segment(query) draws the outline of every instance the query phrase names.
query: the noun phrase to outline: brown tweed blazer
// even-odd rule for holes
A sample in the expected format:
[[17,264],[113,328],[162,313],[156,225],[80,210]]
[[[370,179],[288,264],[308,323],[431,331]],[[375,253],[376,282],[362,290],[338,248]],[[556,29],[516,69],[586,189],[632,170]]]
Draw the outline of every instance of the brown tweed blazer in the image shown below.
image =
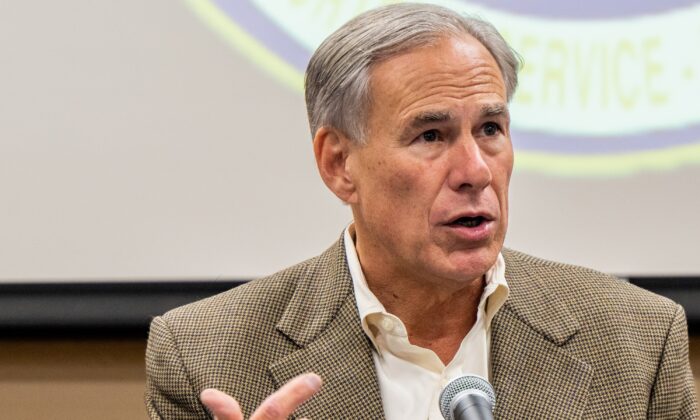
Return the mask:
[[[689,363],[685,315],[679,305],[621,281],[591,270],[537,259],[515,251],[504,250],[511,295],[492,323],[491,378],[497,397],[495,417],[513,419],[696,419],[697,405]],[[383,419],[382,404],[369,343],[361,328],[343,247],[341,241],[319,256],[263,279],[257,280],[210,298],[171,311],[152,321],[146,358],[148,381],[146,400],[150,416],[155,419],[192,419],[209,418],[197,396],[204,388],[215,387],[230,394],[240,401],[247,417],[265,397],[295,375],[313,370],[325,380],[321,392],[299,408],[296,414],[317,420],[348,418]]]

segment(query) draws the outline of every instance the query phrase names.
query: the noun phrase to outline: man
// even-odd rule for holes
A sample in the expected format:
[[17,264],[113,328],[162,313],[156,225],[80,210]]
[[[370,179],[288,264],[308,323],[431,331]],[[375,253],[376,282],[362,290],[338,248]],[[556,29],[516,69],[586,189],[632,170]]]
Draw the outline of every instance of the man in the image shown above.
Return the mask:
[[219,420],[250,415],[256,419],[297,417],[336,418],[440,419],[436,396],[451,378],[468,373],[487,377],[496,389],[496,418],[696,418],[697,410],[688,357],[685,317],[679,305],[597,272],[542,260],[502,248],[507,226],[508,188],[513,162],[507,104],[516,89],[518,60],[492,25],[435,6],[408,4],[378,8],[353,19],[323,42],[312,58],[306,74],[306,98],[319,173],[330,190],[352,208],[354,220],[338,242],[319,257],[214,297],[175,310],[153,321],[147,355],[148,382],[147,403],[152,418],[204,418],[206,406]]

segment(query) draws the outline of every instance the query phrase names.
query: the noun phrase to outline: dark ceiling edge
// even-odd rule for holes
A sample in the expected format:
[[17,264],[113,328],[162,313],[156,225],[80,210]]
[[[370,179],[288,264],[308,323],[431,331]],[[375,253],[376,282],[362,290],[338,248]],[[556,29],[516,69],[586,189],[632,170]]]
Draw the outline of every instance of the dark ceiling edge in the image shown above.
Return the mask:
[[[29,338],[105,338],[126,337],[141,338],[146,337],[149,324],[152,318],[178,306],[211,296],[245,283],[245,280],[213,281],[190,280],[186,281],[150,281],[108,282],[100,281],[88,282],[6,283],[0,284],[0,338],[24,337]],[[700,277],[689,276],[685,277],[631,277],[629,282],[674,300],[684,307],[692,334],[700,334]]]

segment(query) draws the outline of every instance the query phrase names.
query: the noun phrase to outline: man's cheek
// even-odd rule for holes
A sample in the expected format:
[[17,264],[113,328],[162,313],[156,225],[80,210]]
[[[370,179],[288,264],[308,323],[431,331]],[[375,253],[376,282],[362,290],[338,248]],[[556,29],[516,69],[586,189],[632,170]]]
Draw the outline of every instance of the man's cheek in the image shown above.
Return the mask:
[[415,205],[414,200],[419,196],[421,192],[417,181],[419,177],[417,174],[401,172],[396,173],[390,173],[383,183],[386,186],[385,191],[386,196],[391,196],[395,199],[408,202]]

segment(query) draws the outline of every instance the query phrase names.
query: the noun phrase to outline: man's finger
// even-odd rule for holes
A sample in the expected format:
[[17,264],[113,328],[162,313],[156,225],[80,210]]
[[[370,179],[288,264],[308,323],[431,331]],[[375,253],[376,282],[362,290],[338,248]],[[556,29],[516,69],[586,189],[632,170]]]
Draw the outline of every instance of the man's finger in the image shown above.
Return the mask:
[[270,395],[258,408],[251,417],[250,420],[280,420],[287,419],[296,408],[310,398],[320,389],[322,381],[318,375],[312,373],[308,373],[296,377],[288,382],[276,392]]
[[232,397],[225,393],[215,389],[205,389],[200,395],[200,400],[210,411],[214,415],[216,420],[243,420],[243,416],[238,402]]

